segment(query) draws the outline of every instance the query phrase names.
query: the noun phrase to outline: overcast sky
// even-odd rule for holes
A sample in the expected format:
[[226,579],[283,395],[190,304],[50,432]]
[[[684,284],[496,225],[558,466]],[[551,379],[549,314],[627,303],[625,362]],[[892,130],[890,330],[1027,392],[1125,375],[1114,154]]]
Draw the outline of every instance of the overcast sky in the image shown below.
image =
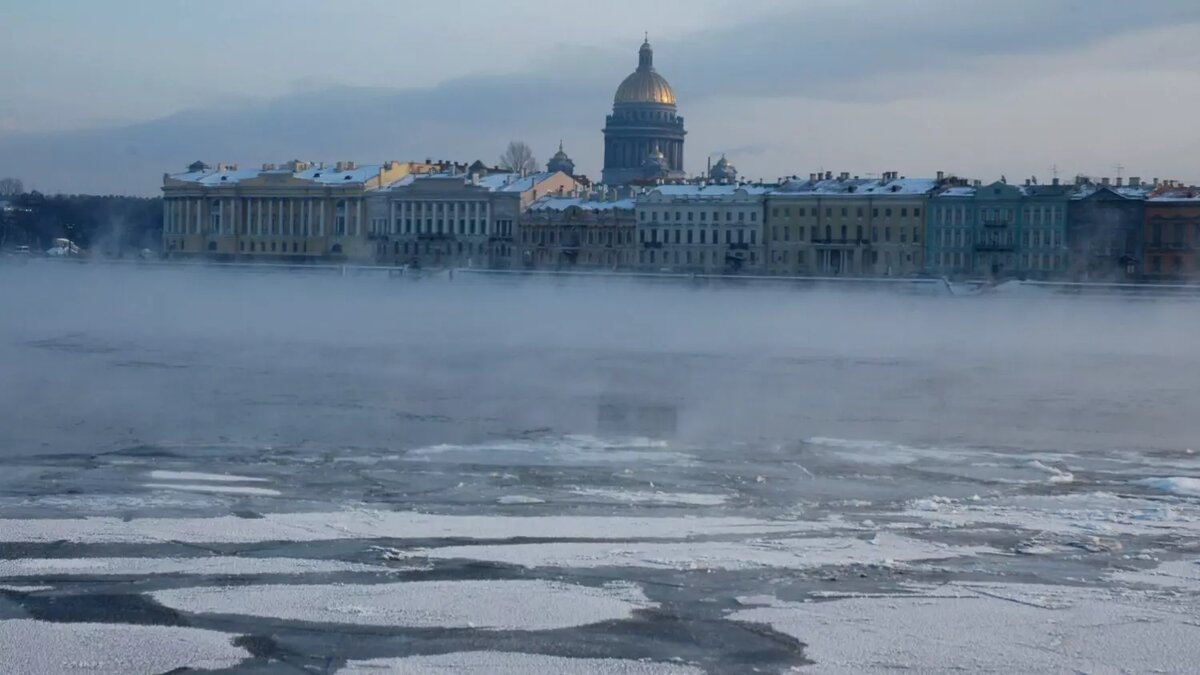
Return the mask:
[[387,0],[329,0],[163,2],[156,0],[45,0],[3,3],[0,27],[0,173],[16,174],[41,190],[154,193],[164,173],[196,159],[254,164],[291,158],[370,161],[432,157],[494,161],[509,138],[526,138],[544,160],[561,138],[583,172],[599,176],[602,128],[614,88],[634,66],[643,30],[650,32],[659,71],[673,84],[688,128],[686,169],[701,172],[708,156],[726,152],[747,178],[769,178],[826,169],[866,175],[892,169],[911,176],[944,170],[986,179],[1062,174],[1133,175],[1200,180],[1195,112],[1200,108],[1200,2],[1190,0],[1009,0],[987,4],[963,0],[613,0],[559,8],[532,0],[411,2]]

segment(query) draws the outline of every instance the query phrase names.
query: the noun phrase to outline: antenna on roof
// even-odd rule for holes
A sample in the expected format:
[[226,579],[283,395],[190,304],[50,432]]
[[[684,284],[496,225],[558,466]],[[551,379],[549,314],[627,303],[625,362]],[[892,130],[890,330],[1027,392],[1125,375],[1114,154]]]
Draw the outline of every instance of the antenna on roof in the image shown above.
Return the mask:
[[1116,177],[1119,179],[1122,178],[1122,173],[1126,167],[1118,163],[1114,167],[1116,173]]
[[1056,163],[1051,168],[1052,178],[1057,179],[1059,176],[1059,170]]

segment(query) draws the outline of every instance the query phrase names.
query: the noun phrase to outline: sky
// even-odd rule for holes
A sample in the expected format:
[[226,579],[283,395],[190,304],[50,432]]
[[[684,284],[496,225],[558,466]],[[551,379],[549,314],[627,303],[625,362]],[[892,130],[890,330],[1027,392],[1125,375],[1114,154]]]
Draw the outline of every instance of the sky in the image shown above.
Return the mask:
[[40,191],[155,193],[162,177],[197,159],[252,165],[289,159],[373,161],[434,158],[495,161],[509,139],[526,139],[545,160],[561,140],[581,171],[597,177],[602,160],[601,131],[616,86],[634,67],[643,32],[649,32],[658,70],[673,84],[688,131],[685,169],[702,172],[707,158],[726,154],[748,179],[767,179],[822,170],[867,175],[893,170],[912,176],[944,171],[984,179],[1118,174],[1200,181],[1193,110],[1200,108],[1200,4],[1190,0],[1011,0],[988,4],[954,0],[618,0],[560,8],[529,0],[414,3],[379,0],[324,0],[165,2],[153,0],[48,0],[3,3],[0,20],[0,175],[14,175]]

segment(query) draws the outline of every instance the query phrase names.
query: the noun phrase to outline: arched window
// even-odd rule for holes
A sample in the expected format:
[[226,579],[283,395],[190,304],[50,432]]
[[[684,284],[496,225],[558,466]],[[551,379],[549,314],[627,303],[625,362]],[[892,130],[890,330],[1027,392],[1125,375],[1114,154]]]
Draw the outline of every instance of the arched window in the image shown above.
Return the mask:
[[339,200],[336,202],[335,213],[335,235],[342,236],[346,234],[346,204],[345,200]]
[[341,243],[337,244],[334,244],[331,249],[331,253],[336,255],[341,254],[343,249]]

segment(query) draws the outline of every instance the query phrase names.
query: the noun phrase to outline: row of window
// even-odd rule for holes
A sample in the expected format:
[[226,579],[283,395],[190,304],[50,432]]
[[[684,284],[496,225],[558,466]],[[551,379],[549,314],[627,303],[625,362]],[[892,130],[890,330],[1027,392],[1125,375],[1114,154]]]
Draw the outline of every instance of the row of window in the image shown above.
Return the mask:
[[[673,220],[678,223],[685,222],[693,222],[697,220],[701,222],[708,222],[709,211],[694,211],[690,210],[685,212],[675,211]],[[737,222],[757,222],[758,211],[748,211],[740,210],[735,213]],[[650,214],[650,222],[659,222],[660,211],[655,210],[640,210],[638,214],[638,221],[647,222],[646,214]],[[661,211],[662,221],[667,222],[672,220],[670,211]],[[734,219],[734,211],[725,211],[725,221],[731,223]],[[721,211],[713,210],[711,222],[719,222]],[[693,218],[698,213],[698,219]]]
[[[235,234],[301,236],[324,236],[325,224],[321,200],[294,200],[245,198],[234,200],[211,200],[208,205],[208,234]],[[204,202],[168,200],[163,231],[168,234],[200,234],[201,227],[200,208]],[[347,200],[339,200],[335,203],[333,229],[335,235],[358,235],[358,219],[348,216]]]
[[[705,245],[710,243],[707,230],[661,229],[662,236],[660,241],[658,228],[639,229],[639,241],[643,243],[649,242],[654,243],[694,244]],[[724,244],[741,243],[757,244],[757,230],[751,229],[725,229]],[[716,245],[720,243],[719,238],[720,230],[713,230],[710,244]],[[670,241],[674,233],[674,242]],[[698,237],[694,236],[698,231]]]
[[[521,243],[556,244],[560,241],[578,244],[581,240],[576,232],[569,231],[560,235],[557,228],[522,228]],[[588,244],[626,245],[632,243],[633,232],[629,230],[614,231],[610,229],[603,231],[588,230],[585,238]]]
[[[977,231],[971,228],[948,228],[935,230],[934,240],[943,248],[969,247],[976,243],[1003,245],[1015,245],[1018,239],[1015,231],[1006,229]],[[1023,229],[1020,234],[1020,243],[1023,248],[1058,248],[1064,245],[1064,236],[1060,229]]]
[[[853,231],[853,239],[848,225],[841,225],[835,230],[833,226],[827,225],[823,227],[813,226],[807,230],[813,242],[820,241],[863,242],[868,240],[866,235],[870,233],[869,242],[879,242],[920,243],[920,227],[911,227],[873,226],[868,230],[862,225],[857,225]],[[792,241],[793,228],[786,226],[773,226],[771,233],[772,241]],[[806,228],[800,225],[796,230],[798,241],[805,241]]]
[[[884,218],[892,218],[894,211],[899,213],[900,218],[909,218],[910,207],[902,207],[895,209],[888,207],[883,208],[873,207],[871,211],[871,218],[879,218],[882,210]],[[797,207],[797,217],[819,217],[819,209],[816,207]],[[791,218],[791,207],[772,207],[770,215],[774,218],[782,217]],[[837,207],[837,212],[842,218],[850,217],[851,207]],[[854,216],[858,218],[864,218],[866,210],[863,206],[854,207]],[[825,218],[834,217],[835,207],[827,207],[823,210]],[[921,217],[921,207],[911,207],[912,217],[917,218]]]
[[[1000,225],[1016,224],[1015,217],[1017,210],[1013,207],[979,207],[973,217],[970,206],[954,206],[952,207],[935,207],[934,212],[935,223],[939,225],[961,225],[973,223],[983,225],[995,224]],[[1034,225],[1062,225],[1064,217],[1065,207],[1053,206],[1035,206],[1022,208],[1023,223]]]
[[993,265],[999,264],[1004,268],[1011,269],[1015,262],[1019,261],[1021,270],[1032,271],[1060,271],[1065,269],[1066,256],[1061,254],[1031,253],[1024,253],[1019,256],[1009,253],[1000,258],[1001,263],[993,263],[994,257],[990,255],[973,256],[968,252],[936,252],[931,255],[932,266],[944,269],[970,270],[981,273],[991,273]]
[[[1172,226],[1173,239],[1168,244],[1189,245],[1195,242],[1200,242],[1200,224],[1196,224],[1191,227],[1184,223],[1177,223]],[[1161,246],[1164,241],[1164,223],[1153,223],[1152,227],[1151,242],[1153,246]],[[1188,237],[1189,229],[1192,233],[1191,239]]]

